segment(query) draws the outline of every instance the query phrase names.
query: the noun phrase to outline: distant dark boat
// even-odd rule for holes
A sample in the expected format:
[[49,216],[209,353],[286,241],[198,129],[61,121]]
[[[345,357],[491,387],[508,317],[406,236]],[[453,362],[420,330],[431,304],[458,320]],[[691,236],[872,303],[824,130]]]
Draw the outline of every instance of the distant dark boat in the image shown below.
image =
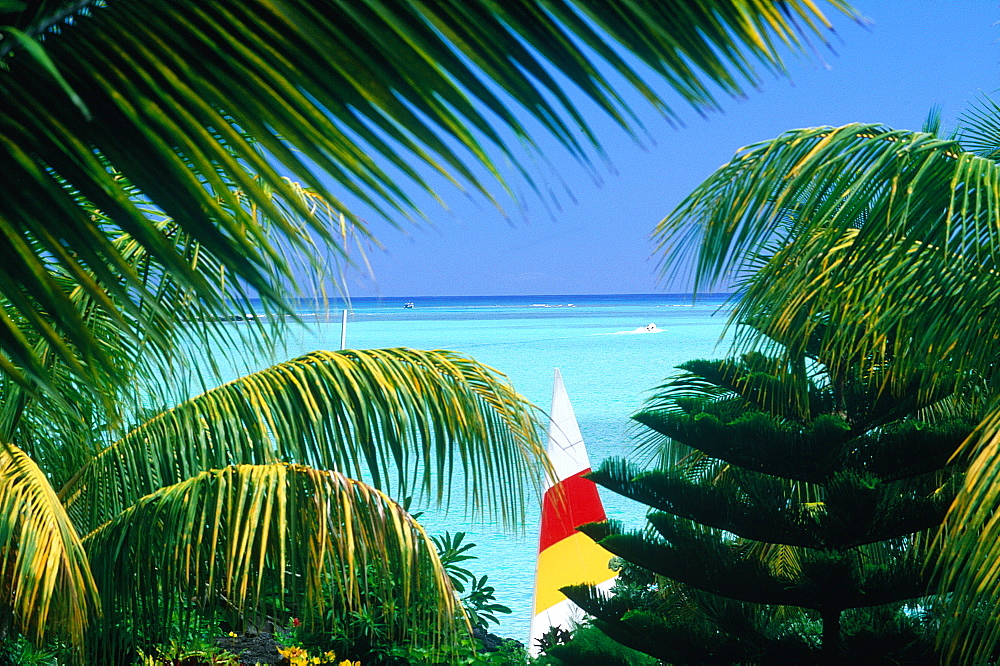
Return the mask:
[[406,302],[403,307],[405,308],[403,309],[409,309],[414,308],[414,303],[412,302]]

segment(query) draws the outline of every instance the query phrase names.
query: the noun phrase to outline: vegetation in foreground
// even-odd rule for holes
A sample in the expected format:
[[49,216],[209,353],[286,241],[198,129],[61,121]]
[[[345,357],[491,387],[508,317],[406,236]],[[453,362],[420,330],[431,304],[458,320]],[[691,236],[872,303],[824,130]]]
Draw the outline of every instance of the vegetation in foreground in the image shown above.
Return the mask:
[[[797,129],[744,149],[697,188],[655,230],[669,261],[696,256],[699,284],[704,285],[725,276],[738,283],[743,293],[732,321],[754,318],[767,333],[801,348],[822,324],[834,326],[825,343],[845,363],[857,358],[893,359],[889,371],[900,379],[922,368],[930,389],[974,373],[990,378],[996,373],[1000,343],[997,301],[1000,261],[1000,104],[984,97],[973,104],[951,135],[941,134],[939,118],[932,116],[923,131],[900,130],[875,124]],[[1000,498],[1000,407],[994,389],[984,397],[988,406],[965,450],[975,456],[947,519],[939,560],[928,564],[939,571],[949,610],[942,615],[942,638],[949,646],[949,660],[985,663],[1000,645],[1000,623],[983,621],[964,610],[971,607],[1000,608],[1000,581],[993,568],[1000,556],[1000,522],[994,520]],[[752,349],[756,341],[745,339],[740,350]]]
[[[4,31],[1,77],[4,179],[0,335],[0,538],[0,634],[65,641],[75,651],[96,650],[108,664],[138,642],[157,642],[174,621],[189,626],[208,609],[253,623],[262,604],[304,603],[308,625],[331,598],[356,603],[370,567],[406,561],[403,597],[425,591],[447,608],[453,602],[426,536],[379,489],[387,460],[406,473],[419,467],[406,453],[416,441],[424,469],[447,470],[453,440],[482,442],[481,434],[448,430],[472,411],[476,427],[523,430],[524,406],[504,388],[497,400],[487,371],[447,373],[462,389],[431,382],[417,367],[441,375],[441,364],[465,365],[454,357],[397,355],[380,369],[365,352],[300,359],[174,409],[141,390],[175,382],[176,346],[178,325],[227,319],[227,298],[246,305],[254,289],[271,309],[289,312],[280,284],[290,273],[282,244],[312,254],[301,220],[337,252],[370,232],[325,186],[317,170],[381,212],[412,210],[409,196],[369,156],[379,155],[427,190],[408,159],[480,184],[448,145],[451,138],[492,169],[471,126],[509,153],[469,98],[485,103],[518,138],[527,132],[490,91],[497,85],[580,155],[575,129],[585,125],[557,83],[538,74],[551,62],[624,125],[628,115],[610,86],[563,31],[574,33],[652,101],[658,98],[606,44],[630,47],[698,109],[716,106],[706,80],[733,94],[757,78],[741,49],[769,69],[782,69],[774,43],[802,45],[796,15],[809,30],[828,23],[812,3],[726,2],[684,3],[689,25],[674,29],[672,2],[657,6],[567,5],[554,15],[524,1],[515,12],[491,3],[464,3],[462,11],[410,4],[264,3],[28,0],[0,3]],[[281,172],[294,173],[315,189],[333,223],[318,215]],[[479,451],[460,461],[488,487],[494,471]],[[505,471],[525,462],[520,449],[502,460]],[[375,488],[345,475],[360,469],[371,475]],[[289,526],[306,527],[307,539],[288,539]],[[557,101],[555,107],[537,94],[537,82]],[[425,477],[414,483],[433,495],[434,483]],[[356,524],[358,543],[339,538]]]
[[866,661],[917,663],[941,660],[936,635],[940,611],[926,562],[934,557],[932,541],[966,472],[967,457],[953,457],[978,420],[979,403],[949,388],[929,393],[923,381],[895,382],[879,366],[861,361],[845,366],[823,356],[817,343],[799,355],[773,344],[773,356],[756,353],[722,361],[692,361],[681,366],[686,373],[665,385],[636,418],[678,463],[648,472],[622,461],[608,461],[590,476],[596,483],[651,507],[648,530],[632,534],[613,524],[593,524],[582,529],[623,560],[627,569],[610,597],[585,587],[568,590],[567,595],[596,618],[593,624],[615,640],[669,663],[823,663]]

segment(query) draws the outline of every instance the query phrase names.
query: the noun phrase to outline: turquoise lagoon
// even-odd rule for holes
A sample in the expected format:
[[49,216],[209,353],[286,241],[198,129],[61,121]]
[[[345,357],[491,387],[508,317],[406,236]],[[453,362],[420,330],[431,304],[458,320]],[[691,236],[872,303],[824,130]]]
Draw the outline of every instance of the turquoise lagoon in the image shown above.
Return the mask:
[[[694,358],[712,358],[724,355],[728,344],[719,342],[728,316],[725,296],[702,297],[694,303],[689,295],[644,295],[353,298],[348,315],[346,342],[348,348],[406,347],[457,350],[508,375],[517,390],[543,409],[549,409],[553,369],[560,368],[594,467],[605,458],[629,456],[634,446],[629,417],[678,364]],[[528,632],[537,540],[538,509],[533,504],[524,531],[511,533],[488,521],[470,522],[462,507],[453,506],[448,513],[427,507],[421,520],[430,533],[465,531],[477,547],[471,552],[479,557],[468,567],[495,585],[498,601],[512,608],[512,614],[503,616],[495,633],[525,641]],[[317,349],[335,350],[340,347],[341,313],[332,306],[325,314],[317,312],[304,306],[303,317],[312,322],[304,329],[294,329],[285,341],[288,358]],[[640,506],[606,491],[602,495],[609,517],[640,526],[643,513]],[[644,331],[653,322],[658,331]]]

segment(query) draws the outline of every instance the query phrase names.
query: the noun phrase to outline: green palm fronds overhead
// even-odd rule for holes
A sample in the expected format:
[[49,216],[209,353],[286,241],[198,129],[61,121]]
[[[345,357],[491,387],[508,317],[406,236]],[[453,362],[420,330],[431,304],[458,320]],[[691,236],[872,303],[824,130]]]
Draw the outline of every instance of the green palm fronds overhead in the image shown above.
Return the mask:
[[[626,127],[635,124],[620,88],[632,88],[669,114],[662,92],[637,72],[649,66],[684,100],[701,110],[717,107],[716,94],[739,94],[758,81],[761,72],[782,71],[781,49],[799,50],[831,25],[812,1],[745,0],[616,2],[593,1],[437,2],[344,0],[264,2],[117,0],[64,2],[30,1],[0,7],[0,22],[41,41],[46,58],[24,50],[9,35],[0,41],[5,67],[0,73],[0,153],[4,161],[4,198],[0,208],[0,295],[8,304],[0,321],[0,349],[29,374],[41,374],[28,343],[29,331],[53,341],[72,340],[88,364],[109,364],[94,334],[49,275],[54,269],[67,273],[112,313],[150,296],[150,291],[113,245],[123,232],[216,312],[222,308],[221,296],[134,200],[133,186],[205,250],[267,300],[283,302],[273,274],[290,276],[279,247],[303,248],[302,232],[287,213],[300,216],[336,252],[348,252],[343,228],[366,237],[369,228],[351,212],[363,205],[392,220],[415,213],[411,192],[433,189],[428,174],[436,173],[489,195],[480,167],[498,178],[492,155],[517,160],[512,145],[532,141],[527,126],[536,122],[583,159],[597,139],[576,107],[581,93]],[[322,224],[282,176],[290,175],[318,193],[329,206],[345,214],[344,226]],[[847,3],[831,0],[830,7],[854,15]],[[272,220],[268,233],[255,218]],[[63,84],[80,97],[75,103]]]
[[[599,0],[389,0],[93,0],[0,0],[0,179],[0,442],[0,626],[39,638],[58,627],[77,649],[86,642],[124,659],[186,613],[250,613],[265,593],[287,592],[319,616],[321,592],[356,603],[363,580],[407,635],[432,641],[452,631],[454,600],[420,528],[380,491],[344,475],[356,474],[389,491],[416,489],[441,502],[452,485],[464,487],[466,501],[516,520],[534,474],[545,468],[531,407],[497,373],[455,353],[391,350],[313,354],[260,372],[163,410],[187,383],[144,391],[156,381],[174,383],[185,341],[266,348],[278,337],[258,319],[239,332],[223,320],[258,297],[265,312],[290,312],[291,283],[330,261],[352,262],[352,245],[377,242],[362,215],[378,215],[393,224],[421,214],[414,201],[447,180],[496,201],[489,184],[502,180],[497,162],[514,163],[542,128],[583,161],[601,150],[579,106],[593,104],[629,130],[638,127],[625,91],[644,97],[670,117],[676,112],[662,90],[701,111],[717,108],[719,95],[740,95],[765,73],[782,72],[781,53],[824,41],[829,22],[812,0],[661,0],[610,2]],[[409,583],[389,589],[385,566],[407,574]],[[433,618],[411,610],[416,596],[430,599]],[[828,0],[829,8],[855,16],[843,0]],[[298,548],[298,533],[319,550]]]
[[[733,319],[753,319],[757,325],[776,335],[804,340],[829,322],[839,328],[828,344],[840,345],[840,358],[849,361],[860,355],[892,355],[895,369],[906,375],[934,360],[947,361],[934,369],[940,376],[962,369],[979,369],[994,356],[998,340],[989,327],[980,327],[997,295],[997,256],[988,249],[1000,240],[996,201],[1000,201],[1000,165],[964,150],[960,143],[925,133],[893,130],[876,124],[792,130],[773,140],[746,148],[699,187],[655,229],[667,269],[689,250],[698,254],[696,277],[702,286],[729,275],[745,288]],[[983,336],[969,339],[960,333],[978,327]]]
[[[996,363],[1000,353],[1000,324],[996,311],[1000,293],[1000,166],[997,161],[997,103],[983,98],[967,113],[953,139],[924,132],[900,131],[874,124],[792,130],[770,141],[745,148],[693,192],[657,229],[666,264],[678,261],[680,249],[698,253],[697,278],[704,284],[729,275],[744,288],[733,320],[751,320],[762,330],[803,349],[815,332],[832,329],[825,349],[848,364],[862,359],[877,369],[893,358],[883,381],[919,385],[924,398],[963,383],[976,382],[975,399],[985,406],[986,415],[962,450],[973,459],[942,534],[942,551],[935,563],[940,569],[942,585],[952,590],[941,636],[953,657],[975,662],[990,660],[1000,642],[997,624],[980,622],[980,612],[992,615],[1000,604],[994,566],[1000,555],[996,519],[1000,440]],[[752,346],[760,342],[749,334],[740,342]]]

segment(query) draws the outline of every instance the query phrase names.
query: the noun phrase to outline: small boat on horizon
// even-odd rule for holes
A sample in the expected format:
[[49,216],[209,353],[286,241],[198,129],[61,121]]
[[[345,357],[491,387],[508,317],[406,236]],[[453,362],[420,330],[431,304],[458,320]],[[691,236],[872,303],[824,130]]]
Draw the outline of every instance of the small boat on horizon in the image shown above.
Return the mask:
[[414,308],[414,303],[412,302],[406,302],[403,307],[405,309],[410,309]]

